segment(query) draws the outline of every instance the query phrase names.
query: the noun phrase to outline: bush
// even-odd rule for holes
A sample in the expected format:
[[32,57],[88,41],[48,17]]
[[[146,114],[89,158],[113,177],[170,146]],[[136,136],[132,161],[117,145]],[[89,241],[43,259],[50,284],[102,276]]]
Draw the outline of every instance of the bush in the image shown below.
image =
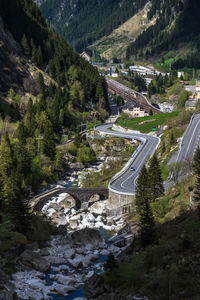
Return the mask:
[[1,229],[0,232],[0,251],[9,251],[7,250],[17,247],[15,246],[25,245],[27,242],[27,238],[22,234],[18,232],[9,231],[4,229]]
[[77,154],[77,159],[76,157],[77,162],[80,162],[84,164],[94,163],[96,160],[96,156],[93,150],[89,147],[85,147],[87,146],[80,148],[79,147]]
[[116,268],[117,268],[117,262],[113,254],[111,253],[110,253],[107,258],[107,260],[105,264],[104,263],[104,267],[105,271],[111,271]]
[[76,156],[78,151],[77,145],[76,147],[73,143],[71,146],[70,144],[70,148],[69,146],[68,151],[71,155]]
[[164,197],[155,202],[151,203],[151,206],[153,214],[156,218],[160,219],[164,218],[166,214],[170,211],[170,207],[168,198],[166,197]]

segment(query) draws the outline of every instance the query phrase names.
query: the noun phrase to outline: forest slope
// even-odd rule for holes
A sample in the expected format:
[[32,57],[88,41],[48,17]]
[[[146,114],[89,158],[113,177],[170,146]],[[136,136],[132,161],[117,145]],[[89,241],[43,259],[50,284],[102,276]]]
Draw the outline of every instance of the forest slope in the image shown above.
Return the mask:
[[57,32],[62,36],[79,52],[85,49],[95,41],[106,35],[110,34],[113,30],[122,24],[136,13],[141,8],[147,3],[147,0],[135,1],[137,0],[104,0],[100,1],[94,0],[80,0],[82,1],[74,0],[70,1],[66,0],[46,0],[40,7],[43,16],[47,18],[51,24],[53,24]]
[[120,58],[125,58],[128,45],[136,40],[137,37],[151,25],[155,24],[156,18],[151,19],[153,20],[148,20],[147,15],[150,10],[151,5],[149,1],[143,9],[142,9],[132,17],[116,29],[109,35],[102,38],[94,43],[89,49],[95,49],[95,53],[107,59],[111,59],[115,57],[119,59]]

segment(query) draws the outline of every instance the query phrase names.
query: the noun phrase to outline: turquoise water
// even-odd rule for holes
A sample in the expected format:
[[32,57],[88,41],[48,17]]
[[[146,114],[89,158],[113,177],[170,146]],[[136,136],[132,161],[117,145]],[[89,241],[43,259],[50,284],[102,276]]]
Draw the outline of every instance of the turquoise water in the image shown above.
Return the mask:
[[[69,294],[71,295],[65,296],[55,294],[51,294],[53,300],[72,300],[78,297],[83,297],[83,292],[82,288],[77,290],[73,292]],[[111,233],[106,231],[103,229],[99,229],[100,233],[108,245],[109,244],[108,240],[112,235]],[[106,262],[107,258],[107,256],[105,255],[99,255],[97,260],[95,261],[95,265],[103,264]],[[46,279],[47,285],[51,285],[53,284],[53,280],[50,279],[49,275],[52,274],[56,274],[56,272],[55,272],[51,269],[49,273],[49,274],[46,275]],[[101,269],[89,268],[91,267],[89,267],[86,272],[86,273],[92,270],[92,269],[98,274],[102,272]],[[62,273],[63,275],[67,275],[69,274],[68,271],[63,271]],[[79,270],[82,274],[82,272],[85,273],[84,270]],[[55,264],[54,266],[59,266],[59,264]]]
[[51,295],[53,299],[54,300],[72,300],[78,297],[83,297],[83,293],[82,289],[78,290],[77,290],[73,292],[69,295],[68,296],[64,296],[52,294]]
[[[53,300],[72,300],[78,297],[83,297],[83,290],[81,289],[79,289],[71,293],[69,294],[71,295],[65,296],[55,294],[51,294]],[[107,256],[103,255],[99,255],[98,259],[95,261],[95,265],[101,264],[106,262],[107,258]],[[51,270],[49,274],[46,275],[46,281],[47,285],[51,285],[53,284],[53,280],[50,279],[49,275],[51,274],[55,274],[57,273]],[[97,273],[98,274],[102,272],[101,270],[94,270],[96,274]],[[66,271],[67,272],[62,272],[63,275],[67,275],[68,272]],[[59,266],[59,264],[55,265],[53,266]],[[88,268],[88,271],[92,269]]]

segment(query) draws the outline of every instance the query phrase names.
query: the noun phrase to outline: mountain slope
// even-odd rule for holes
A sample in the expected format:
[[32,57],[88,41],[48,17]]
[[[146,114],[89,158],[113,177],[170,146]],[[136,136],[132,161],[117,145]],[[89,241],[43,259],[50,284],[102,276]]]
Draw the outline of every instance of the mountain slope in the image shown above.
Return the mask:
[[96,40],[111,33],[112,31],[131,17],[141,8],[146,4],[147,0],[143,0],[139,1],[135,0],[70,0],[46,0],[40,7],[42,13],[54,26],[57,32],[73,45],[76,50],[80,52]]
[[116,29],[109,35],[104,37],[97,41],[91,46],[89,47],[91,50],[95,48],[95,52],[99,54],[102,57],[109,59],[116,57],[117,58],[125,58],[126,54],[126,50],[129,44],[136,40],[137,37],[150,26],[154,25],[156,18],[148,20],[147,15],[150,10],[151,6],[151,2],[148,2],[143,9],[142,9],[132,17]]
[[[65,99],[63,105],[68,106],[72,104],[71,111],[75,110],[75,111],[83,113],[88,110],[92,99],[101,111],[106,107],[106,99],[101,96],[101,92],[103,79],[99,76],[98,71],[89,64],[77,54],[72,49],[66,42],[61,39],[48,27],[39,10],[31,0],[17,0],[14,2],[11,0],[2,0],[0,3],[0,15],[2,18],[5,28],[12,33],[15,40],[22,43],[23,49],[23,53],[34,63],[41,69],[47,69],[50,76],[57,82],[59,86],[65,88]],[[66,110],[66,119],[69,125],[69,119],[70,112]],[[73,123],[82,121],[80,115],[76,122],[74,119]],[[99,97],[101,97],[101,102],[99,102]]]
[[[157,20],[156,24],[150,27],[137,38],[136,41],[129,45],[127,52],[127,58],[134,57],[141,59],[142,58],[148,59],[150,57],[157,55],[157,56],[161,55],[163,51],[176,50],[178,51],[174,55],[176,59],[173,64],[176,68],[186,66],[200,68],[200,62],[198,53],[200,48],[200,36],[199,32],[200,20],[198,15],[199,13],[199,0],[186,0],[182,1],[176,0],[166,0],[162,2],[156,0],[152,0],[152,7],[147,17],[151,19],[157,15]],[[183,50],[180,55],[178,50],[181,49],[187,48],[187,52],[185,55]]]
[[[31,241],[35,231],[37,241],[39,231],[30,210],[28,201],[39,188],[46,187],[48,183],[52,183],[61,178],[68,167],[68,158],[64,157],[58,146],[75,135],[75,146],[72,150],[74,158],[73,162],[88,164],[96,159],[95,155],[90,146],[79,134],[80,128],[82,124],[101,122],[108,116],[107,107],[107,86],[104,78],[99,75],[98,71],[82,58],[47,25],[38,8],[32,0],[0,0],[0,7],[0,147],[0,240],[2,236],[2,230],[18,232],[26,235],[25,244],[28,237]],[[9,233],[0,244],[5,244]],[[67,149],[65,147],[63,151],[66,156]]]

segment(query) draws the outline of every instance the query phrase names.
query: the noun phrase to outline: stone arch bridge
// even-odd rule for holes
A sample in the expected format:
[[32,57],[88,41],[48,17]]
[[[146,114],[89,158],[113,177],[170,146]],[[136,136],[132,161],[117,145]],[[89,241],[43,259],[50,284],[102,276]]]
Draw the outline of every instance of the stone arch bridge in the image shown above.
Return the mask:
[[[108,195],[109,193],[108,188],[56,188],[54,189],[46,192],[37,196],[31,200],[31,206],[33,210],[37,211],[41,211],[41,210],[51,197],[56,196],[57,196],[62,193],[66,193],[70,195],[75,201],[75,205],[77,209],[83,208],[87,208],[97,201],[105,200],[108,199]],[[95,201],[90,201],[91,197],[95,195],[99,195],[99,199]]]

